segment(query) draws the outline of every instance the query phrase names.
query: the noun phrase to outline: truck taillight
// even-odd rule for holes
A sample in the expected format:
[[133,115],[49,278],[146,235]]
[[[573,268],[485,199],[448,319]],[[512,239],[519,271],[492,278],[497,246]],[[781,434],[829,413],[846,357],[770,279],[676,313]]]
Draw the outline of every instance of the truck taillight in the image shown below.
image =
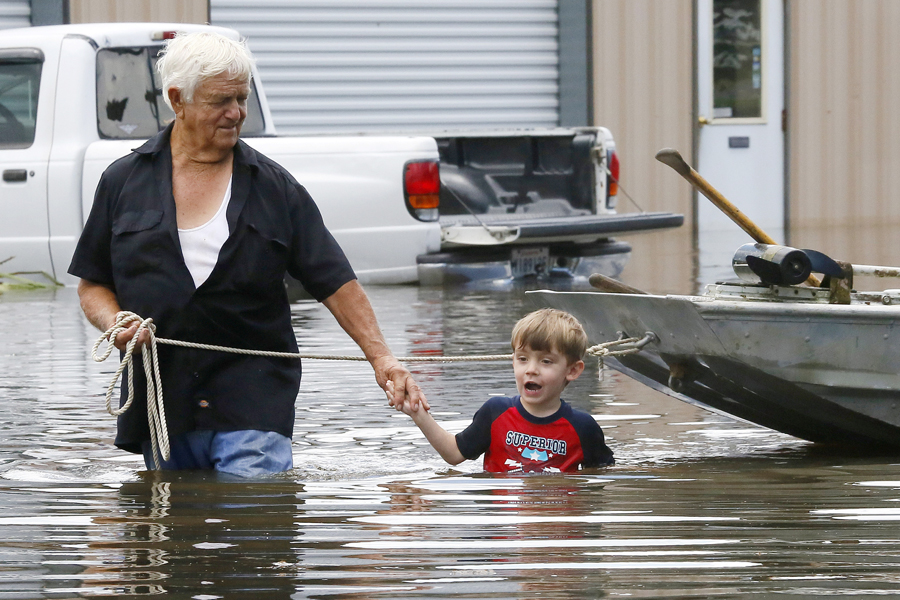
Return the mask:
[[613,197],[617,195],[620,170],[620,164],[616,152],[613,150],[609,152],[608,159],[608,196]]
[[440,177],[438,161],[428,160],[430,161],[417,161],[406,163],[404,170],[404,190],[407,207],[411,214],[419,220],[428,221],[436,221],[439,215],[438,211],[440,198]]

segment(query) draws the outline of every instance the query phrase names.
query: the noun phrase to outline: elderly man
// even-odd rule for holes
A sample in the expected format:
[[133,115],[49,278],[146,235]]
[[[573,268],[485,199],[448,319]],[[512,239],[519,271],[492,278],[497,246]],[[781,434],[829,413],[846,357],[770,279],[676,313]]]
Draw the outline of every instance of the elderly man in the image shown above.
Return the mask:
[[[177,117],[164,131],[109,167],[99,183],[93,207],[68,271],[81,279],[78,290],[85,316],[100,330],[109,329],[122,309],[155,319],[159,336],[217,345],[286,352],[297,352],[283,280],[286,272],[299,279],[308,292],[323,303],[366,354],[380,386],[396,390],[391,404],[426,402],[410,374],[392,355],[382,335],[372,309],[345,256],[324,225],[314,201],[285,169],[238,140],[247,111],[252,59],[245,45],[213,32],[180,35],[170,42],[158,64],[165,98]],[[299,360],[246,356],[168,346],[159,350],[172,457],[161,465],[165,469],[211,469],[244,477],[292,468],[291,438],[301,373]],[[131,409],[119,417],[116,446],[143,455],[149,469],[154,466],[145,398],[140,391]],[[136,324],[115,339],[120,351],[135,334]],[[145,389],[142,370],[135,369],[136,390]]]

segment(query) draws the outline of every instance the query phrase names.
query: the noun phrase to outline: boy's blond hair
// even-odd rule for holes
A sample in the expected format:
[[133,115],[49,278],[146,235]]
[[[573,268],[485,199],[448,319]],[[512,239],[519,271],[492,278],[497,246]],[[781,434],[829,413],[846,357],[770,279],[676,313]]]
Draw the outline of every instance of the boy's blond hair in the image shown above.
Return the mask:
[[514,351],[519,348],[527,347],[533,350],[549,352],[556,351],[566,356],[568,363],[572,364],[582,359],[585,353],[588,341],[587,336],[581,324],[573,315],[556,309],[545,308],[533,312],[525,316],[516,324],[512,331],[511,344]]

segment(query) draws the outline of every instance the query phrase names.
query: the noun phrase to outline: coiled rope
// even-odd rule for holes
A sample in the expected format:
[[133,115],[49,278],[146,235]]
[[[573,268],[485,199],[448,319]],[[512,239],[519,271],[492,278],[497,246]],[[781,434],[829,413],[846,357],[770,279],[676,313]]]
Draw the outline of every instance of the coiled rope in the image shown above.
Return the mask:
[[[254,350],[199,343],[155,337],[156,326],[151,318],[143,318],[133,312],[123,311],[116,314],[115,324],[103,333],[94,344],[91,352],[94,362],[104,362],[115,348],[116,336],[131,327],[133,323],[138,323],[137,331],[126,346],[122,360],[106,391],[106,409],[109,414],[117,417],[125,413],[132,405],[135,396],[132,365],[136,344],[144,331],[148,332],[149,342],[141,346],[142,362],[147,383],[147,410],[151,436],[152,453],[155,469],[160,467],[160,459],[169,460],[171,453],[164,407],[162,383],[158,361],[157,344],[249,355],[279,358],[356,361],[368,361],[364,356],[311,354]],[[587,349],[587,354],[598,357],[602,366],[603,357],[632,354],[640,351],[643,346],[656,338],[655,334],[649,333],[642,338],[625,338],[599,344]],[[426,363],[512,360],[512,354],[496,355],[444,356],[418,356],[396,357],[399,362],[419,362]],[[126,369],[128,393],[125,403],[119,408],[113,408],[112,397],[117,383]],[[105,342],[109,343],[104,352],[98,355],[99,348]]]
[[[123,357],[106,393],[106,409],[109,414],[117,417],[125,413],[132,405],[134,398],[134,387],[132,363],[135,346],[143,331],[149,331],[150,343],[141,346],[142,361],[147,383],[147,410],[150,427],[154,466],[159,470],[160,463],[159,456],[168,461],[171,455],[163,399],[162,383],[159,371],[155,332],[155,327],[151,318],[145,319],[131,312],[122,311],[117,314],[115,324],[97,339],[92,349],[92,357],[95,362],[102,362],[107,359],[115,348],[116,336],[130,327],[133,322],[139,323],[136,333],[126,346]],[[113,391],[122,373],[128,367],[127,383],[128,387],[127,401],[120,407],[115,410],[112,405]],[[108,346],[102,355],[98,356],[97,352],[104,340],[108,341]]]

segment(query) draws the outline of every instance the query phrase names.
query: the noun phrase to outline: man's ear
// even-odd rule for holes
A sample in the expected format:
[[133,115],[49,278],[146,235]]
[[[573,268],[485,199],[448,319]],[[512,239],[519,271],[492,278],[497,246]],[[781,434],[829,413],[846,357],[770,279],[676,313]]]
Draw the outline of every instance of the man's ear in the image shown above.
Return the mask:
[[583,372],[585,367],[585,363],[581,360],[569,365],[566,375],[566,380],[569,382],[573,381],[579,377]]
[[183,97],[180,89],[171,86],[167,91],[168,97],[173,109],[173,111],[177,117],[181,117],[184,109]]

